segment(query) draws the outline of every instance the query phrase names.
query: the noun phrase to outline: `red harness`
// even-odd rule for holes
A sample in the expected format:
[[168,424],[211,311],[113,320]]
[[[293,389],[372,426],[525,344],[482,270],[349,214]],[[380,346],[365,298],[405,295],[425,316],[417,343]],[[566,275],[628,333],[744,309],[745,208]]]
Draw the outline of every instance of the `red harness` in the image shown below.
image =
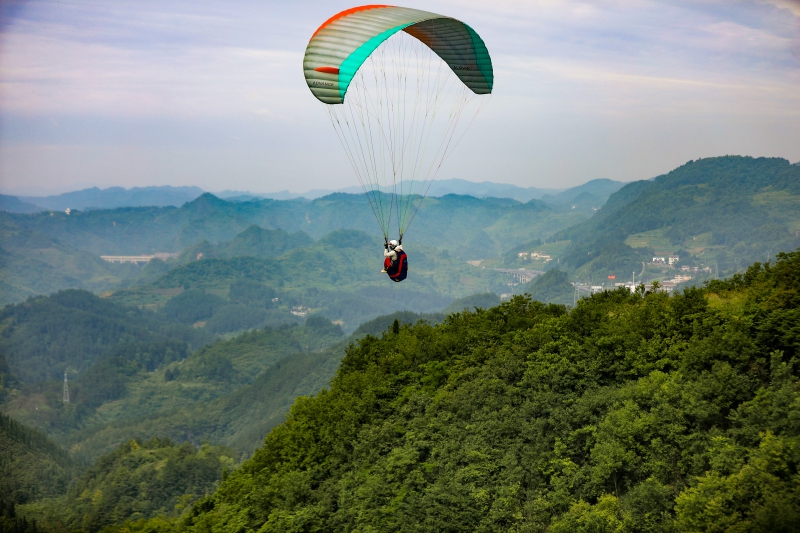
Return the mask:
[[386,256],[384,263],[384,267],[387,271],[388,276],[395,282],[400,282],[407,278],[408,264],[407,256],[404,251],[400,250],[397,253],[397,258],[395,262],[392,262],[390,258]]

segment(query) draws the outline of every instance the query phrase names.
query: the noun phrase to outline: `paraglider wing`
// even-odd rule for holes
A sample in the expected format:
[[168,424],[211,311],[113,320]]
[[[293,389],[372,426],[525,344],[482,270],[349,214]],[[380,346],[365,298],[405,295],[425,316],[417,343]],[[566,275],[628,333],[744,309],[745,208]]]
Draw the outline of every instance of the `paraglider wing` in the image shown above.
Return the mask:
[[331,17],[315,31],[306,49],[303,66],[306,81],[313,95],[324,104],[338,138],[346,153],[386,241],[395,218],[400,239],[415,216],[433,179],[472,121],[459,130],[462,114],[476,113],[485,102],[483,95],[491,94],[494,80],[491,59],[483,41],[473,29],[457,19],[419,10],[385,5],[367,5],[346,10]]
[[420,40],[444,60],[460,80],[476,94],[490,94],[492,90],[493,74],[491,59],[483,41],[473,29],[458,20],[428,12],[407,8],[383,5],[366,5],[345,10],[330,18],[317,29],[307,47],[303,65],[306,80],[311,91],[320,101],[329,104],[340,104],[344,102],[348,87],[359,68],[378,46],[399,31],[404,31]]

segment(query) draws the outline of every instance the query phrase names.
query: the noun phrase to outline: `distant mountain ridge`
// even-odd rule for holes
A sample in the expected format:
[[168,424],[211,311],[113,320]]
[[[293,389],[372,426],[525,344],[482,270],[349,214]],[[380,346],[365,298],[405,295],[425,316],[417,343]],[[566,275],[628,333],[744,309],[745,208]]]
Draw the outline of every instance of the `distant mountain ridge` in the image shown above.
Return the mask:
[[0,194],[0,211],[25,214],[38,212],[42,210],[40,207],[31,203],[25,202],[18,198],[19,197]]
[[[0,195],[0,211],[16,213],[32,213],[50,210],[57,211],[72,210],[111,209],[125,207],[179,207],[198,198],[206,191],[194,186],[175,187],[171,186],[119,188],[100,189],[96,187],[43,197],[27,196]],[[478,198],[509,198],[524,203],[534,199],[542,199],[549,203],[565,204],[585,191],[597,197],[594,203],[602,204],[610,194],[622,187],[624,183],[606,179],[592,180],[582,185],[567,189],[553,188],[521,187],[516,185],[491,182],[473,182],[461,179],[434,180],[426,196],[439,197],[452,194],[472,196]],[[231,201],[249,201],[263,199],[283,200],[300,199],[312,200],[336,193],[360,194],[363,190],[358,186],[336,189],[315,189],[300,193],[292,193],[287,190],[273,193],[254,193],[247,191],[226,190],[213,194],[219,198]]]
[[[204,191],[198,187],[190,186],[179,187],[167,186],[152,187],[134,187],[130,189],[119,187],[112,187],[105,189],[100,189],[96,187],[51,196],[39,197],[24,196],[16,197],[3,195],[0,199],[0,210],[21,213],[26,213],[49,210],[62,211],[68,209],[77,210],[100,209],[109,209],[122,207],[163,206],[179,206],[200,196]],[[12,197],[27,205],[20,207],[10,202]],[[37,207],[34,211],[30,210],[30,205]],[[21,208],[28,209],[22,212]]]
[[[472,196],[478,198],[508,198],[524,203],[536,199],[551,203],[563,204],[584,192],[588,192],[598,197],[601,204],[611,194],[623,186],[623,182],[606,179],[595,179],[573,188],[551,188],[523,187],[511,184],[491,182],[490,181],[474,182],[462,179],[455,179],[436,180],[432,182],[425,196],[432,197],[442,197],[450,194]],[[233,201],[245,201],[260,198],[266,198],[278,200],[285,200],[302,198],[312,200],[335,193],[361,194],[362,190],[358,185],[339,189],[315,189],[300,193],[293,193],[287,190],[271,193],[256,193],[226,190],[215,194],[216,196]],[[397,186],[403,190],[412,190],[409,186]],[[383,192],[391,192],[388,187]]]
[[539,199],[548,203],[560,205],[577,202],[580,203],[594,203],[596,207],[600,207],[614,193],[624,186],[625,183],[608,179],[595,179],[578,186],[567,189],[557,194],[548,193],[543,195]]

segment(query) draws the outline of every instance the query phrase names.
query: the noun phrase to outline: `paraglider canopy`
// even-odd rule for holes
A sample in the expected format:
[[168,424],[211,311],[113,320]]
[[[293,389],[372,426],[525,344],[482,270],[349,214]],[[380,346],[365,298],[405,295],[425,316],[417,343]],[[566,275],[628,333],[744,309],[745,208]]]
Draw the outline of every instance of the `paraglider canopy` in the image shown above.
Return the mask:
[[343,103],[349,86],[357,71],[377,47],[400,30],[413,36],[433,50],[450,68],[463,83],[476,94],[490,94],[492,90],[493,74],[491,60],[484,42],[472,28],[458,20],[433,13],[414,9],[384,5],[365,5],[340,12],[327,20],[316,30],[307,47],[304,60],[305,78],[312,93],[321,101],[328,104],[338,104]]
[[458,143],[473,120],[461,121],[462,115],[477,114],[492,91],[494,80],[491,59],[483,40],[471,27],[456,19],[420,10],[384,5],[365,5],[343,11],[329,18],[314,33],[306,49],[303,66],[305,78],[312,93],[324,106],[387,242],[391,227],[396,225],[400,239],[416,215],[432,181],[444,161]]

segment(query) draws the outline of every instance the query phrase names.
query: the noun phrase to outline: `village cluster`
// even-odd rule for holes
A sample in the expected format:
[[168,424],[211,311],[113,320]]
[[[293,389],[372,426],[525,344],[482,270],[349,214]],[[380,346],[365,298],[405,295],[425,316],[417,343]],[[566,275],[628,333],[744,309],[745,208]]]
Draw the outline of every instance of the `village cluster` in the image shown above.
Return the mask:
[[539,261],[543,261],[545,263],[551,261],[551,256],[543,252],[537,251],[529,252],[522,252],[518,253],[518,257],[523,260]]

